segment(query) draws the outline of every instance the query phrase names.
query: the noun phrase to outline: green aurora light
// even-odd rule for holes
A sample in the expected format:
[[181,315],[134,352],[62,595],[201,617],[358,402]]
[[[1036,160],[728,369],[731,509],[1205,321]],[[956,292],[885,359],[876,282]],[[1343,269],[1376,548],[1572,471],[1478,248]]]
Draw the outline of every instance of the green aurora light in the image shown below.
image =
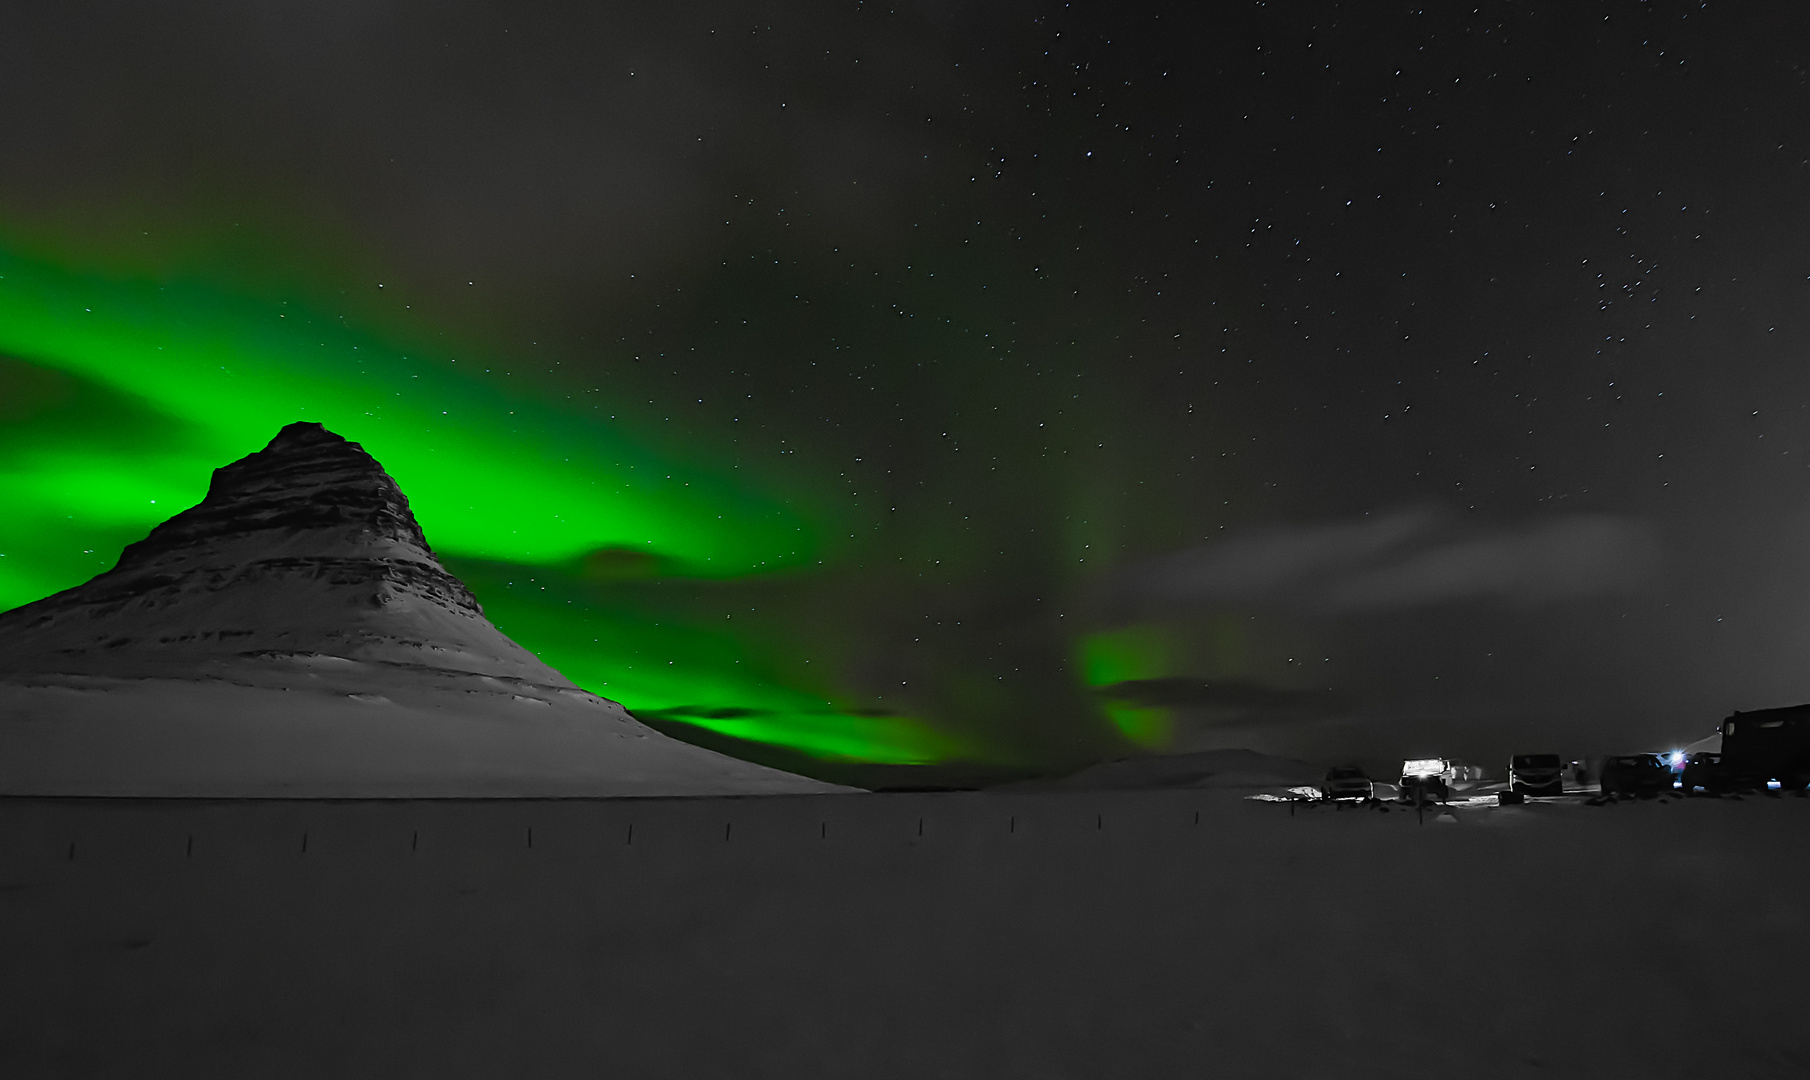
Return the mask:
[[563,409],[455,369],[458,361],[431,362],[345,328],[337,320],[235,300],[197,286],[102,279],[0,254],[0,350],[27,361],[68,372],[138,400],[149,410],[181,422],[189,443],[179,456],[148,447],[130,456],[94,453],[79,445],[20,448],[26,467],[9,469],[7,494],[29,513],[53,513],[111,523],[153,524],[169,514],[151,509],[158,495],[182,505],[199,497],[212,467],[262,446],[275,430],[296,419],[316,420],[367,447],[403,485],[437,544],[462,554],[535,563],[559,561],[605,546],[643,545],[681,563],[687,573],[725,576],[812,559],[806,525],[779,505],[701,472],[685,473],[612,436],[597,407]]
[[0,495],[10,512],[0,524],[0,611],[72,586],[111,566],[119,548],[203,496],[212,469],[260,447],[286,422],[312,419],[365,446],[402,485],[437,551],[455,565],[515,566],[555,586],[536,600],[480,579],[471,582],[500,627],[578,682],[626,704],[735,736],[793,747],[819,757],[914,764],[976,753],[966,742],[909,717],[861,715],[820,694],[783,685],[756,672],[734,637],[681,626],[658,626],[600,607],[558,583],[578,581],[586,557],[646,554],[666,575],[725,580],[815,565],[826,556],[815,517],[733,478],[651,454],[611,428],[608,405],[515,392],[467,358],[427,357],[293,304],[259,303],[194,283],[99,275],[0,251]]
[[[1112,631],[1095,632],[1082,638],[1080,664],[1085,682],[1096,690],[1124,682],[1161,677],[1172,673],[1173,642],[1161,626],[1137,624]],[[1109,700],[1102,704],[1106,715],[1125,737],[1135,744],[1153,749],[1167,746],[1173,734],[1173,714],[1169,708],[1157,706],[1136,706]]]

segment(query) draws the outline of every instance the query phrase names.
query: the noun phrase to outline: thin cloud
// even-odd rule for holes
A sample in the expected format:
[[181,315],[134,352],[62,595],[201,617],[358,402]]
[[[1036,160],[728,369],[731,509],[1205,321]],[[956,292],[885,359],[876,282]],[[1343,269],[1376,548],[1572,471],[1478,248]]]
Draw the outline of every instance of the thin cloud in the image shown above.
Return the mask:
[[1600,594],[1631,592],[1657,567],[1661,559],[1659,543],[1643,523],[1606,515],[1580,515],[1559,519],[1523,532],[1447,543],[1356,575],[1334,587],[1326,599],[1335,608],[1377,608],[1406,607],[1470,600],[1495,600],[1522,607]]
[[1650,526],[1636,519],[1607,515],[1568,515],[1527,527],[1484,534],[1455,528],[1434,511],[1411,510],[1364,520],[1297,527],[1271,527],[1146,562],[1127,570],[1110,586],[1118,606],[1139,614],[1225,602],[1262,603],[1345,611],[1398,608],[1481,601],[1527,606],[1636,589],[1662,562],[1662,549]]

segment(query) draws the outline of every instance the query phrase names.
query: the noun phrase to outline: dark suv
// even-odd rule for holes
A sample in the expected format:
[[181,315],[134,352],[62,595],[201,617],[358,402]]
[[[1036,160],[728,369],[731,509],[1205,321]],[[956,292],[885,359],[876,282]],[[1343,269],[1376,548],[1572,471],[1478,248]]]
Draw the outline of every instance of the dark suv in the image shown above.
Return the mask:
[[1374,797],[1374,784],[1359,767],[1352,766],[1337,766],[1329,769],[1321,786],[1323,797],[1330,800],[1361,799],[1365,801]]
[[1509,769],[1509,784],[1512,791],[1525,795],[1538,796],[1554,796],[1563,794],[1564,764],[1558,755],[1549,754],[1513,755]]
[[1698,752],[1686,755],[1683,766],[1680,785],[1684,793],[1688,795],[1699,789],[1711,794],[1720,793],[1728,787],[1721,754],[1712,752]]
[[1604,761],[1601,777],[1601,792],[1606,795],[1626,794],[1650,797],[1670,790],[1672,786],[1672,771],[1657,754],[1638,754],[1609,757]]

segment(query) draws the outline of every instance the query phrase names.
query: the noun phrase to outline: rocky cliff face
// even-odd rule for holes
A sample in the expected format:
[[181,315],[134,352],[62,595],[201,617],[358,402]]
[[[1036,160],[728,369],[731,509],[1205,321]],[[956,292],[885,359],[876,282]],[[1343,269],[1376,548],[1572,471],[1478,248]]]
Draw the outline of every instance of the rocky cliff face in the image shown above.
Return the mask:
[[208,554],[247,545],[265,552],[291,538],[305,537],[314,554],[256,559],[260,571],[277,576],[326,577],[341,585],[373,587],[375,603],[384,589],[406,592],[460,613],[482,616],[481,608],[462,584],[439,567],[400,487],[363,448],[309,422],[286,426],[265,449],[216,471],[204,502],[156,527],[146,539],[125,549],[117,569],[98,580],[126,595],[168,582],[206,562]]
[[272,653],[312,653],[467,670],[569,686],[564,679],[495,630],[470,592],[437,562],[398,485],[367,452],[317,424],[297,423],[284,428],[266,448],[216,471],[205,500],[156,527],[147,538],[126,548],[117,566],[83,585],[0,616],[0,669],[142,671],[214,658]]

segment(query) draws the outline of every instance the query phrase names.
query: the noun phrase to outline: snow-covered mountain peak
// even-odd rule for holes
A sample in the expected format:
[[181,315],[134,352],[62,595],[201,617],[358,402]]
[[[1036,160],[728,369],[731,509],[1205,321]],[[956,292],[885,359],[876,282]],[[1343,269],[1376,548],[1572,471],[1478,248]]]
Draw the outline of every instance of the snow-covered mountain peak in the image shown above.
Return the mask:
[[92,581],[0,615],[0,794],[387,797],[391,796],[704,795],[846,790],[749,763],[662,736],[635,721],[620,705],[581,689],[491,625],[475,598],[435,558],[398,485],[364,449],[313,423],[286,426],[266,448],[216,471],[206,498],[126,548],[116,566]]
[[0,669],[149,674],[210,659],[278,653],[322,654],[511,676],[564,687],[570,683],[493,628],[470,592],[435,559],[400,487],[364,449],[312,422],[286,426],[266,448],[216,470],[205,500],[154,528],[145,539],[126,547],[116,567],[75,588],[0,616]]

